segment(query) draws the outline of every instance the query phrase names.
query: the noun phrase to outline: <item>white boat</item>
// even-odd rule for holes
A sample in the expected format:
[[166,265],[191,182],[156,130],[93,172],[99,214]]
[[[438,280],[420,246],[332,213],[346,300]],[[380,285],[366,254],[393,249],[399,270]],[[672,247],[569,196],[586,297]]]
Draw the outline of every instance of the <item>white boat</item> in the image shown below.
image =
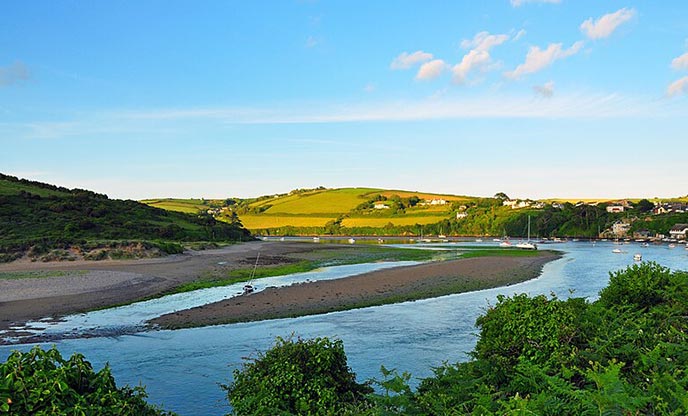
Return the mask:
[[476,241],[474,242],[483,242],[483,240],[479,238],[474,240]]
[[634,253],[633,260],[636,261],[642,261],[642,255],[639,253],[635,254]]
[[353,238],[349,238],[348,241],[349,244],[353,244],[357,241]]
[[676,244],[672,243],[668,245],[668,248],[672,249],[676,247]]
[[249,294],[254,292],[255,288],[251,284],[247,284],[243,286],[242,294],[245,295]]
[[438,238],[443,239],[447,238],[446,237],[446,235],[440,234],[439,233]]
[[532,250],[537,250],[537,246],[536,244],[531,242],[530,239],[530,216],[528,216],[527,241],[516,244],[516,247],[521,249]]
[[313,237],[313,242],[319,242],[320,240],[320,238],[316,236],[317,237]]
[[616,248],[612,250],[612,253],[618,254],[623,253],[621,249]]
[[252,284],[253,278],[254,280],[256,270],[260,255],[260,252],[257,253],[256,261],[254,265],[254,268],[250,276],[249,280],[243,287],[242,291],[242,295],[247,295],[254,292],[255,288]]
[[508,240],[504,240],[498,245],[501,247],[512,247],[512,245],[510,241]]

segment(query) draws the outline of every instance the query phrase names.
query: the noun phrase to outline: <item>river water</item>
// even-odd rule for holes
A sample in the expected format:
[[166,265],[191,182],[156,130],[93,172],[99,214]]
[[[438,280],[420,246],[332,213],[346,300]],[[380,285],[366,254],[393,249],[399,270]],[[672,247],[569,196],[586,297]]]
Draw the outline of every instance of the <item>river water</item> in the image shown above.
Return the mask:
[[[350,365],[361,380],[379,376],[380,365],[412,373],[414,380],[432,375],[432,366],[466,360],[476,341],[475,321],[488,305],[495,303],[497,294],[527,293],[531,295],[556,293],[559,297],[580,296],[593,300],[608,281],[610,271],[620,270],[633,263],[633,254],[641,253],[645,261],[655,261],[674,270],[688,270],[688,251],[681,246],[671,249],[664,245],[643,247],[635,243],[619,246],[607,243],[572,242],[547,246],[565,252],[563,258],[547,264],[539,278],[511,286],[400,304],[381,306],[305,317],[181,330],[144,332],[132,335],[61,340],[56,344],[65,356],[79,351],[99,369],[108,361],[118,384],[145,385],[150,401],[182,415],[222,415],[230,410],[219,384],[230,382],[232,370],[240,367],[243,357],[252,356],[271,347],[276,336],[288,337],[292,333],[306,338],[320,336],[335,337],[343,340]],[[0,359],[4,359],[12,349],[27,350],[30,345],[0,347]],[[622,248],[623,254],[612,253],[613,248]]]

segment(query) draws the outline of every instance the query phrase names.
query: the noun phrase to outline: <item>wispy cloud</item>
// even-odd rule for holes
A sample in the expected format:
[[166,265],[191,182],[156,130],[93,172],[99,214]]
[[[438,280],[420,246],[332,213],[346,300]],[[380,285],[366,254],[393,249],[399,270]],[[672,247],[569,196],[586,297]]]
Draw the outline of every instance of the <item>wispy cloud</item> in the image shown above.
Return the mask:
[[607,14],[595,20],[592,18],[585,20],[580,26],[581,31],[590,39],[597,39],[606,38],[612,35],[615,30],[622,24],[632,19],[636,14],[634,9],[623,8],[615,12]]
[[502,44],[508,40],[509,36],[505,34],[499,34],[495,35],[485,31],[476,34],[473,39],[469,39],[461,41],[461,47],[465,49],[471,48],[469,52],[465,54],[460,62],[452,67],[453,77],[454,82],[461,84],[465,82],[470,73],[476,70],[483,71],[489,70],[492,66],[492,59],[489,51],[494,47]]
[[688,94],[688,75],[670,84],[667,89],[667,95],[671,97],[680,95],[684,94]]
[[[77,118],[56,122],[33,122],[26,125],[0,124],[0,137],[11,133],[12,137],[53,139],[79,137],[93,137],[118,135],[123,137],[156,136],[176,137],[198,132],[199,127],[219,134],[234,125],[248,124],[259,125],[282,124],[318,124],[360,122],[431,121],[435,120],[541,118],[577,119],[584,118],[594,119],[640,117],[669,117],[685,114],[686,108],[681,101],[654,100],[611,94],[581,94],[553,96],[546,100],[534,100],[530,94],[512,96],[492,95],[476,98],[454,98],[442,96],[438,98],[406,101],[371,101],[365,104],[347,103],[332,104],[322,103],[286,103],[277,107],[254,108],[224,107],[202,108],[155,109],[148,111],[121,111],[105,113],[81,114]],[[688,76],[676,88],[685,92],[688,81]],[[542,88],[553,90],[553,85],[546,85]]]
[[512,41],[515,42],[519,40],[527,34],[525,33],[527,33],[525,29],[521,29],[513,36]]
[[688,70],[688,52],[687,52],[682,55],[672,60],[671,67],[676,70]]
[[574,55],[580,51],[584,45],[584,41],[577,41],[569,49],[563,49],[562,43],[555,43],[549,44],[547,48],[543,50],[536,46],[530,48],[524,63],[519,65],[512,71],[507,72],[503,75],[513,79],[520,79],[523,75],[537,72],[551,65],[556,61]]
[[433,55],[431,53],[423,52],[422,50],[418,50],[418,51],[411,53],[404,52],[399,55],[391,62],[390,67],[393,70],[397,70],[408,69],[416,65],[433,59]]
[[493,47],[501,44],[505,42],[509,39],[509,35],[503,34],[493,35],[486,31],[483,31],[476,34],[473,39],[466,39],[461,42],[461,47],[465,49],[473,49],[479,51],[489,51]]
[[440,76],[448,66],[442,59],[436,59],[422,64],[416,76],[416,80],[429,80],[434,79]]
[[533,89],[536,94],[544,98],[551,98],[554,94],[554,85],[555,85],[553,81],[549,81],[542,85],[537,85],[533,86]]
[[561,2],[561,0],[510,0],[511,5],[514,7],[519,7],[527,3],[550,3],[557,4]]
[[20,61],[16,61],[8,66],[0,67],[0,87],[5,86],[16,84],[29,79],[30,77],[30,73],[28,69],[24,63]]

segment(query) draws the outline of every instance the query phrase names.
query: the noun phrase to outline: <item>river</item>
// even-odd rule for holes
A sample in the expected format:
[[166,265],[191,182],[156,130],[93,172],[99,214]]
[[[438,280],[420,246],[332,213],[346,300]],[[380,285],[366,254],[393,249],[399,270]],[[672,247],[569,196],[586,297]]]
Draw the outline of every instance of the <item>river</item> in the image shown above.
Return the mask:
[[[112,337],[68,339],[56,343],[64,356],[79,351],[99,369],[108,361],[118,384],[145,385],[150,401],[182,415],[223,415],[229,410],[226,399],[218,384],[230,382],[232,370],[240,367],[243,358],[271,347],[276,336],[335,337],[343,340],[350,365],[361,380],[379,376],[380,365],[412,373],[414,382],[432,374],[432,367],[443,363],[466,360],[476,341],[475,319],[501,294],[526,293],[533,295],[556,293],[558,297],[580,296],[593,300],[608,281],[610,271],[620,270],[633,263],[633,254],[641,253],[645,261],[655,261],[674,270],[688,270],[688,251],[681,246],[671,249],[664,245],[642,247],[636,243],[620,246],[608,243],[571,242],[540,247],[561,250],[566,254],[560,259],[547,264],[539,278],[511,286],[399,304],[374,307],[305,317],[170,331],[157,331]],[[4,359],[12,349],[29,349],[28,345],[0,347],[0,358]],[[621,254],[611,253],[617,246],[623,250]]]

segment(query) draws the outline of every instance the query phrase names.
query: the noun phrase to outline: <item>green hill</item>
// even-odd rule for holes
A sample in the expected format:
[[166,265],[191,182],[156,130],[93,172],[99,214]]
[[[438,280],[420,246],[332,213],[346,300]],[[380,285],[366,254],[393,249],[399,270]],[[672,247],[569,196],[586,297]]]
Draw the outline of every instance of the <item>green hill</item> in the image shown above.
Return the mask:
[[437,223],[453,216],[457,206],[476,200],[476,198],[453,195],[430,194],[417,192],[368,188],[346,188],[330,189],[318,188],[307,190],[296,190],[286,194],[262,197],[255,200],[243,201],[233,208],[245,226],[256,233],[284,233],[284,229],[299,229],[296,233],[319,233],[318,228],[340,226],[349,229],[360,229],[364,228],[379,229],[393,227],[421,225]]
[[99,244],[107,246],[125,240],[150,241],[165,251],[176,250],[168,242],[213,241],[235,241],[249,238],[248,232],[239,225],[217,221],[210,215],[192,215],[155,208],[135,201],[110,199],[104,195],[81,189],[70,189],[0,174],[0,260],[11,260],[28,251],[40,254],[58,248],[69,248],[75,245],[95,247]]

